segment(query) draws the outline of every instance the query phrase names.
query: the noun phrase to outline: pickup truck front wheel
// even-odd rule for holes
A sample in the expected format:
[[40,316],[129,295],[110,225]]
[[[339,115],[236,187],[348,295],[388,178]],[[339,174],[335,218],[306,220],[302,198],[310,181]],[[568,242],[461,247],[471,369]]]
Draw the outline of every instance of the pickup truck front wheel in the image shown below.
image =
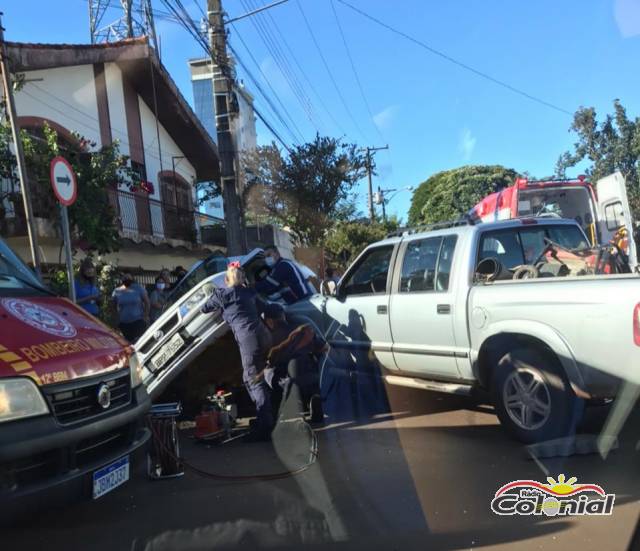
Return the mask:
[[493,382],[493,398],[497,414],[502,424],[509,433],[517,439],[526,443],[534,443],[566,436],[575,430],[583,409],[583,401],[575,395],[562,369],[551,355],[530,347],[522,347],[514,350],[504,355],[498,363]]

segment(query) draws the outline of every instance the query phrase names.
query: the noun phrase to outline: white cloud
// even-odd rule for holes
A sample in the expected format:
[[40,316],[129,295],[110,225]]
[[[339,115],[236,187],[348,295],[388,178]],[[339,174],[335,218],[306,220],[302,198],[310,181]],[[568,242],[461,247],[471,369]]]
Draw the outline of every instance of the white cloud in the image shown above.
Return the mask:
[[380,130],[384,130],[390,128],[399,110],[399,105],[390,105],[378,113],[374,115],[373,120],[376,125]]
[[615,0],[614,7],[614,16],[621,35],[625,38],[627,38],[640,35],[640,2],[637,0]]
[[472,134],[469,128],[464,128],[461,133],[459,143],[459,149],[462,154],[465,161],[469,160],[474,152],[477,140]]

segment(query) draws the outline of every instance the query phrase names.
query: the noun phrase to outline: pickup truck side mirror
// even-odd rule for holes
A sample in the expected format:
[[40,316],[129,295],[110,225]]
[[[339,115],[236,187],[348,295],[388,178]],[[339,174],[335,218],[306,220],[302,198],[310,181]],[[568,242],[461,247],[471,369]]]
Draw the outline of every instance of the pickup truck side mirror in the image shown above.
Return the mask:
[[337,285],[332,286],[328,286],[324,281],[320,286],[320,293],[322,296],[329,297],[337,297],[339,292],[338,287]]

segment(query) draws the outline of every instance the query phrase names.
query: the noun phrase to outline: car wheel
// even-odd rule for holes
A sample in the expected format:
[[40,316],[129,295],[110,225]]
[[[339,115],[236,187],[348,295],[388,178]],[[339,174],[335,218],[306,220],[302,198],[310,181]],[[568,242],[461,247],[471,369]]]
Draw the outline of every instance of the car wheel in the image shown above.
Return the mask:
[[497,414],[501,423],[512,436],[525,443],[536,443],[573,434],[584,410],[584,401],[575,395],[564,372],[556,359],[549,354],[534,348],[522,347],[507,353],[499,360],[493,380],[493,399]]

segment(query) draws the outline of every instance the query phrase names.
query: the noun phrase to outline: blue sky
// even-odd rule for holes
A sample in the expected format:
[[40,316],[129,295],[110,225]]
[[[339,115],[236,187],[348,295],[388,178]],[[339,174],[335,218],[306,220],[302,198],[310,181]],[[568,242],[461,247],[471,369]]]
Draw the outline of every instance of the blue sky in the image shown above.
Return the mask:
[[[333,0],[370,109],[363,100],[337,27],[330,0],[293,0],[270,10],[270,18],[264,14],[237,22],[231,30],[230,42],[259,81],[263,78],[239,39],[243,38],[306,141],[318,131],[365,145],[390,145],[390,151],[377,153],[379,175],[373,185],[397,189],[418,184],[435,172],[468,164],[500,164],[540,176],[552,173],[557,156],[575,141],[568,131],[572,117],[527,99],[448,62],[368,20],[337,1]],[[610,112],[613,98],[620,98],[631,116],[640,115],[640,0],[539,0],[535,2],[450,0],[347,0],[369,14],[472,67],[571,112],[581,105],[596,107],[600,113]],[[8,41],[88,43],[87,0],[13,0],[2,7]],[[187,59],[201,56],[202,50],[178,25],[160,19],[157,24],[162,46],[162,59],[188,100],[192,100]],[[269,26],[296,77],[294,85],[311,105],[312,123],[256,29],[257,24]],[[349,111],[340,98],[308,32],[297,3],[301,4]],[[289,136],[241,70],[239,74],[256,97],[256,104],[284,137]],[[232,18],[268,0],[226,0],[223,5]],[[406,217],[411,194],[403,191],[393,199],[387,211]],[[201,17],[197,6],[204,7],[207,0],[182,0],[194,18]],[[306,81],[273,25],[279,29],[313,87]],[[359,186],[359,206],[366,211],[366,181]],[[272,138],[266,128],[259,124],[259,141],[267,144]],[[110,10],[104,20],[114,19],[118,11]],[[165,9],[160,0],[153,0],[154,8]],[[272,95],[271,89],[262,81],[263,88]]]

